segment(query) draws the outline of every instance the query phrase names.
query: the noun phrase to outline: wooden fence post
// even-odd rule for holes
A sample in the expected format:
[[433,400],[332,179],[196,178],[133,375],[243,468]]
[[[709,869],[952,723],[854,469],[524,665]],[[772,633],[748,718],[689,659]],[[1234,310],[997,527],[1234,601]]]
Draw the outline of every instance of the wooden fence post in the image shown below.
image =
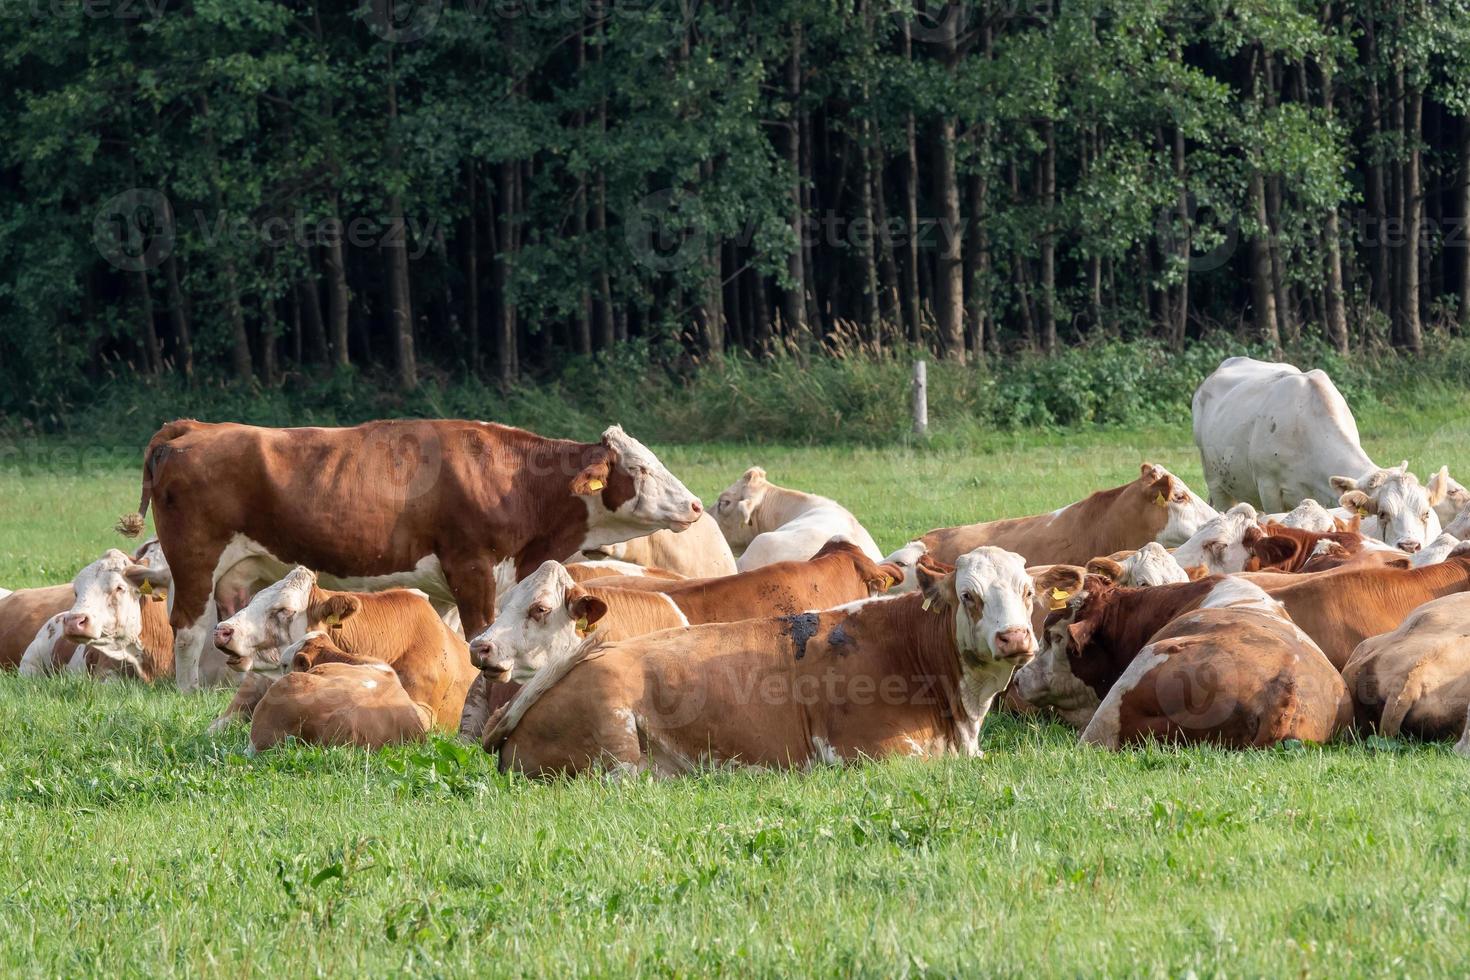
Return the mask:
[[927,407],[927,366],[925,360],[919,360],[914,363],[913,376],[913,431],[916,436],[927,437],[928,418]]

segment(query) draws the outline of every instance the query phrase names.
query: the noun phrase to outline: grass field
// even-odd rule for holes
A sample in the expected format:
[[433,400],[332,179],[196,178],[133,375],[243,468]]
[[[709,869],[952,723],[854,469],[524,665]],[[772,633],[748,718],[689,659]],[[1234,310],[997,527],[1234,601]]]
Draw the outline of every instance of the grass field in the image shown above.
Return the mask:
[[[0,677],[0,916],[0,972],[54,975],[497,973],[1024,974],[1462,974],[1470,954],[1470,769],[1445,748],[1380,741],[1259,753],[1151,750],[1109,755],[1077,747],[1070,730],[998,717],[986,726],[984,760],[896,761],[800,774],[711,774],[676,782],[533,784],[500,778],[482,752],[447,741],[379,753],[295,749],[247,759],[243,727],[212,740],[203,731],[227,698],[60,679],[34,682]],[[1180,429],[999,439],[968,452],[695,446],[663,449],[661,456],[707,500],[753,462],[766,466],[773,481],[831,494],[848,503],[886,548],[934,525],[1047,510],[1135,476],[1141,459],[1159,461],[1202,490],[1189,432]],[[66,455],[29,450],[0,457],[0,586],[61,582],[115,540],[109,524],[138,500],[135,464],[92,454],[86,473],[70,472]],[[1359,420],[1374,458],[1470,472],[1470,398],[1434,409]]]

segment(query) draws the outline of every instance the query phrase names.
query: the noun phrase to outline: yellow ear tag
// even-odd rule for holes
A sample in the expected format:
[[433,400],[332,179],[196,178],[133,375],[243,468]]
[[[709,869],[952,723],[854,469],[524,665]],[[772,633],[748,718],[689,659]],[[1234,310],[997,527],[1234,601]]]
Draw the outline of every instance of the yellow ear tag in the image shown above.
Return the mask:
[[339,626],[341,621],[339,615],[334,613],[328,616],[324,621],[325,625],[332,627]]
[[932,597],[926,596],[922,603],[922,609],[925,611],[929,611],[933,602]]
[[881,578],[880,590],[887,590],[895,582],[889,575],[883,574]]
[[588,482],[589,491],[594,492],[602,490],[605,484],[602,480],[593,479]]
[[152,595],[153,593],[153,587],[150,581],[145,580],[140,586],[140,593],[145,596]]
[[1366,508],[1359,506],[1356,511],[1356,515],[1361,518],[1365,518],[1369,516],[1369,514]]
[[1160,507],[1167,507],[1167,502],[1166,498],[1162,492],[1159,492],[1154,499],[1155,504]]
[[1066,600],[1070,597],[1071,593],[1055,587],[1051,592],[1051,599],[1050,610],[1055,611],[1066,608]]

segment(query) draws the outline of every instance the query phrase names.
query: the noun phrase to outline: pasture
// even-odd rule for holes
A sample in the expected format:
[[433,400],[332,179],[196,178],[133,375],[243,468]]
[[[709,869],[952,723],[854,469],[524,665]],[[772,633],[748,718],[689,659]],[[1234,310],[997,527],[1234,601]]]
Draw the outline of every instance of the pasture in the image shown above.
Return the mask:
[[[680,781],[543,785],[501,778],[481,750],[445,740],[377,753],[299,748],[247,759],[244,727],[210,739],[203,731],[228,698],[71,679],[0,677],[1,971],[50,975],[495,973],[618,974],[729,972],[772,974],[1304,974],[1461,972],[1470,942],[1470,769],[1446,748],[1375,740],[1256,753],[1155,749],[1111,755],[1079,748],[1066,728],[993,716],[982,737],[986,758],[938,763],[897,761],[801,774],[708,774]],[[1204,490],[1187,426],[1146,430],[1001,437],[968,450],[697,446],[657,447],[667,465],[707,501],[753,462],[766,466],[773,482],[835,496],[863,520],[886,550],[933,526],[1044,511],[1135,477],[1140,460],[1152,459]],[[0,586],[59,583],[118,540],[109,527],[138,501],[136,457],[90,455],[85,473],[36,446],[0,458]],[[1365,449],[1379,462],[1470,471],[1470,397],[1425,410],[1359,414]]]

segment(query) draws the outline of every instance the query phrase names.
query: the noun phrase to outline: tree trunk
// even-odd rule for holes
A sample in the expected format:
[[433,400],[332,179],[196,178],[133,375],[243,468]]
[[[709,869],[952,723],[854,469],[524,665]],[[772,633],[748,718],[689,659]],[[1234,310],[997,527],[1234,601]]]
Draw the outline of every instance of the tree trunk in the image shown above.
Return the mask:
[[1422,93],[1417,86],[1408,86],[1405,92],[1404,121],[1404,142],[1408,153],[1403,165],[1403,190],[1404,236],[1399,273],[1400,288],[1398,305],[1400,344],[1416,354],[1422,350],[1422,329],[1420,305],[1420,289],[1419,248],[1423,225],[1423,198],[1421,174],[1421,155]]
[[960,214],[959,187],[956,175],[956,124],[953,116],[943,116],[938,123],[935,141],[934,191],[940,207],[939,250],[936,280],[935,316],[941,355],[947,359],[963,362],[965,358],[963,278],[963,230]]
[[1038,310],[1041,341],[1044,352],[1049,355],[1055,354],[1058,344],[1055,305],[1055,214],[1054,209],[1056,193],[1055,160],[1056,148],[1053,122],[1049,119],[1042,122],[1043,152],[1038,168],[1039,200],[1042,211],[1043,227],[1039,243],[1040,288]]
[[479,179],[476,163],[470,162],[467,169],[466,180],[467,214],[463,255],[463,273],[465,281],[464,311],[466,338],[466,357],[469,374],[477,375],[481,367],[480,339],[482,327],[480,320],[479,238],[479,217],[477,199],[479,188]]
[[[911,110],[905,117],[905,154],[904,185],[906,226],[904,230],[905,257],[903,306],[909,342],[917,347],[922,341],[921,300],[919,285],[919,265],[918,172],[915,116]],[[906,64],[912,62],[912,41],[909,21],[904,20],[902,28],[902,53]]]
[[1459,226],[1453,230],[1456,243],[1459,269],[1458,316],[1458,328],[1461,335],[1470,335],[1470,116],[1460,118],[1458,175],[1459,185]]
[[140,304],[140,330],[145,374],[158,375],[162,370],[162,352],[156,328],[154,307],[152,299],[147,269],[139,269],[136,274],[135,280]]
[[515,310],[508,293],[511,274],[516,175],[515,162],[507,160],[501,163],[499,169],[499,226],[494,245],[495,254],[493,285],[496,297],[496,326],[495,333],[496,375],[502,389],[508,389],[515,381]]
[[[385,200],[388,218],[387,236],[384,245],[390,307],[389,316],[394,344],[398,386],[405,391],[413,391],[418,384],[414,338],[414,327],[409,276],[407,231],[401,194],[391,189]],[[400,179],[401,154],[396,131],[398,116],[396,75],[392,45],[387,47],[387,114],[386,153],[390,179],[395,182]]]
[[792,25],[791,49],[786,65],[786,89],[791,111],[786,130],[786,159],[791,175],[789,224],[793,235],[792,249],[787,258],[788,285],[783,296],[783,317],[785,330],[792,336],[802,336],[808,327],[806,323],[802,195],[801,176],[802,172],[801,113],[798,107],[801,94],[801,61],[803,46],[802,28],[799,22]]
[[[1333,205],[1325,216],[1323,236],[1326,265],[1324,295],[1325,328],[1328,340],[1339,353],[1346,354],[1349,348],[1341,252],[1341,238],[1338,210]],[[1318,61],[1322,105],[1325,117],[1330,121],[1334,115],[1334,60],[1329,54]],[[1329,2],[1324,4],[1323,23],[1330,25],[1333,21],[1332,6]]]
[[296,294],[302,313],[302,325],[305,336],[305,350],[316,364],[324,364],[328,363],[328,353],[325,326],[322,320],[319,291],[314,272],[310,267],[310,257],[308,252],[308,274],[296,284]]
[[1264,179],[1259,170],[1252,170],[1249,182],[1248,195],[1250,211],[1256,229],[1249,242],[1249,255],[1251,274],[1251,293],[1257,336],[1275,349],[1280,346],[1281,335],[1278,327],[1270,250],[1266,238],[1269,231],[1265,197]]
[[[227,245],[223,250],[220,262],[224,301],[232,348],[232,366],[236,379],[247,383],[254,379],[253,363],[243,309],[236,263]],[[204,143],[209,171],[211,195],[216,219],[224,222],[227,218],[218,162],[218,153],[214,138],[207,96],[200,94],[198,98],[199,112],[204,121]]]
[[164,263],[170,317],[174,338],[177,362],[186,379],[192,379],[194,374],[194,354],[190,321],[191,317],[187,299],[182,290],[178,270],[177,257],[171,253]]

